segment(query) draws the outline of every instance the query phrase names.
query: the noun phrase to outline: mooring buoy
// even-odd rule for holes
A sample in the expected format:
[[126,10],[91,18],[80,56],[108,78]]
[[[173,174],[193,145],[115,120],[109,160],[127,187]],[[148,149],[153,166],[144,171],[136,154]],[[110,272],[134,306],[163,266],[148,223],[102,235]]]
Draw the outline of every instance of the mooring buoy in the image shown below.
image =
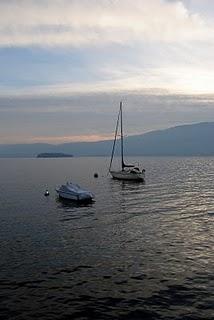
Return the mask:
[[44,196],[49,196],[49,191],[47,189],[44,194]]

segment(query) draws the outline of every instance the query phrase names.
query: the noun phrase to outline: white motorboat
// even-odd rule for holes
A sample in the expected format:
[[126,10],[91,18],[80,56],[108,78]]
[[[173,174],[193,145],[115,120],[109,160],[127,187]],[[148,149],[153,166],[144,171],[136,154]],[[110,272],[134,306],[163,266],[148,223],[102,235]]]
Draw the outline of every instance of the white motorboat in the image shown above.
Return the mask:
[[[110,173],[114,179],[122,180],[137,181],[144,181],[145,179],[145,169],[141,169],[141,171],[137,166],[130,164],[125,164],[124,160],[123,141],[123,132],[122,111],[122,102],[120,102],[120,107],[116,125],[115,136],[113,145],[111,158],[109,170]],[[120,127],[121,131],[120,133],[121,151],[121,169],[116,171],[115,170],[111,170],[114,154],[116,141],[117,139],[119,123],[120,123]]]
[[91,202],[94,198],[94,195],[89,191],[81,188],[78,184],[70,183],[72,182],[68,182],[64,185],[62,185],[58,188],[56,188],[56,191],[61,198],[67,199],[80,202],[87,201]]

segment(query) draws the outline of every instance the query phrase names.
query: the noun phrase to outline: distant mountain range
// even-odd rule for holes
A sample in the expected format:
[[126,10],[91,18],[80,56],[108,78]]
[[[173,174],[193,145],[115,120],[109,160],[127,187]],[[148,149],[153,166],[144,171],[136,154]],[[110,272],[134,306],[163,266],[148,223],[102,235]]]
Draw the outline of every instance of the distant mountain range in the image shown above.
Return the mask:
[[[134,155],[157,156],[205,156],[214,155],[214,144],[212,141],[212,137],[214,137],[214,122],[204,122],[196,124],[176,126],[168,129],[153,131],[139,135],[129,136],[124,139],[124,144],[125,154],[130,156]],[[107,141],[89,142],[68,143],[56,145],[46,144],[41,143],[27,144],[0,145],[0,157],[35,157],[40,153],[62,153],[71,154],[75,156],[110,156],[112,147],[112,140]],[[115,150],[118,154],[119,149]]]

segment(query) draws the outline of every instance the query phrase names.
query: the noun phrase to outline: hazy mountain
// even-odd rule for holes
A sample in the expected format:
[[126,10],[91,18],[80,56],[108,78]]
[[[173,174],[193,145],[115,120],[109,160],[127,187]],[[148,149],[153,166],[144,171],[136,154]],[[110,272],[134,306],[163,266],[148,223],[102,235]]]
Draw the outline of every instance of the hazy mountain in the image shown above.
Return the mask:
[[[205,122],[207,123],[202,123],[187,125],[182,125],[167,129],[149,132],[145,134],[126,137],[124,142],[125,155],[150,155],[154,156],[165,155],[189,156],[196,155],[214,155],[214,145],[211,140],[214,135],[214,122]],[[0,145],[0,157],[35,157],[38,153],[52,152],[73,154],[75,156],[111,156],[112,140],[107,141],[91,142],[69,143],[56,145],[36,143],[38,144],[24,144],[4,145]],[[118,153],[119,149],[115,151]]]

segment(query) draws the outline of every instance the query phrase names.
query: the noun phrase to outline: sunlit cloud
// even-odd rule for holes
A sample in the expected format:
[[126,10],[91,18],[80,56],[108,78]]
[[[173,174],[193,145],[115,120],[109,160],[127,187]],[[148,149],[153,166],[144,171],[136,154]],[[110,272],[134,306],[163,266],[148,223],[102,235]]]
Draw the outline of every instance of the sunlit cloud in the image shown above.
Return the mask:
[[125,115],[128,119],[125,134],[138,134],[179,124],[214,120],[213,98],[214,88],[213,62],[214,48],[213,6],[209,0],[135,0],[20,0],[2,1],[0,6],[0,143],[37,142],[47,142],[56,143],[76,141],[93,141],[109,139],[114,131],[115,120],[120,99],[124,102]]
[[81,135],[61,136],[52,136],[36,137],[32,137],[27,141],[30,142],[46,142],[56,144],[60,143],[79,142],[92,142],[109,140],[113,139],[113,134],[91,134],[87,135]]
[[58,136],[54,135],[50,136],[51,135],[41,136],[33,136],[27,135],[29,136],[21,135],[22,136],[14,135],[9,137],[7,136],[2,136],[0,142],[2,144],[10,144],[11,142],[16,143],[43,143],[58,144],[76,142],[95,142],[99,141],[112,140],[113,138],[113,134],[104,134],[100,133],[102,134],[90,134],[86,135],[82,134],[78,135],[62,136],[64,135]]
[[[72,58],[67,62],[67,68],[61,69],[59,59],[57,68],[47,60],[46,64],[37,62],[33,58],[30,66],[34,69],[27,74],[23,60],[18,71],[14,70],[14,74],[10,73],[14,77],[13,84],[17,82],[18,86],[12,85],[5,85],[3,80],[0,89],[0,95],[67,95],[81,93],[111,92],[125,90],[166,90],[172,92],[202,93],[214,91],[213,61],[214,43],[214,25],[197,11],[198,6],[190,6],[194,1],[142,0],[89,0],[45,0],[41,1],[28,0],[16,1],[0,1],[0,47],[29,47],[34,52],[35,47],[46,48],[46,57],[48,50],[53,53],[58,47],[75,55],[75,48],[85,64],[76,68]],[[36,85],[26,84],[26,78],[36,81]],[[14,68],[18,68],[18,61]],[[38,63],[38,74],[36,67]]]
[[[17,88],[5,87],[0,88],[0,97],[20,97],[24,98],[44,96],[61,97],[80,95],[105,93],[130,92],[142,90],[145,94],[174,94],[178,93],[195,94],[214,93],[214,75],[211,69],[205,66],[195,65],[197,66],[184,64],[179,66],[168,64],[169,65],[143,70],[142,73],[134,67],[123,70],[116,75],[112,70],[112,80],[106,80],[94,81],[90,83],[79,82],[73,83],[59,83],[52,85],[41,85],[30,87]],[[66,106],[60,110],[63,112]],[[48,107],[44,110],[48,113]],[[38,107],[35,112],[39,111]],[[109,75],[111,71],[109,67]]]
[[98,46],[107,43],[116,43],[121,44],[144,40],[153,41],[175,41],[198,40],[205,41],[211,37],[212,28],[196,13],[190,13],[181,1],[145,0],[144,1],[138,0],[134,1],[130,0],[63,0],[46,0],[42,1],[24,0],[21,1],[4,1],[0,3],[0,17],[1,21],[0,32],[0,46],[24,46],[33,45],[45,47],[50,46],[71,46],[94,45]]

